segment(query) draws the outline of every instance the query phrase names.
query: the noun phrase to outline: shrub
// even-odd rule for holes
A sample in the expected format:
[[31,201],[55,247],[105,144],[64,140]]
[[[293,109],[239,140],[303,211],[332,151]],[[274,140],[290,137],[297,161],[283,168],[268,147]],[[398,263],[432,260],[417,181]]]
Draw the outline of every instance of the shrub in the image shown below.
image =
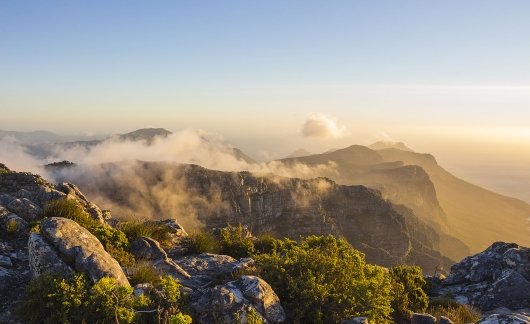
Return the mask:
[[409,323],[411,314],[417,312],[424,312],[428,304],[428,298],[422,288],[425,284],[425,281],[422,276],[422,272],[420,268],[416,266],[409,267],[404,265],[389,268],[389,273],[391,281],[393,294],[392,307],[393,308],[392,317],[396,323]]
[[249,237],[243,237],[243,228],[241,223],[237,226],[233,226],[227,223],[227,228],[221,229],[220,233],[220,237],[221,253],[231,256],[237,259],[245,257],[248,257],[253,254],[255,250],[253,240]]
[[186,249],[186,253],[188,254],[215,253],[219,253],[218,239],[208,230],[204,229],[202,230],[192,230],[189,235],[183,242]]
[[28,284],[25,291],[27,299],[21,302],[16,311],[20,318],[26,323],[131,323],[135,322],[146,323],[168,323],[174,318],[180,323],[191,324],[191,318],[181,313],[181,304],[180,285],[178,280],[168,277],[162,279],[156,289],[152,289],[148,294],[137,297],[133,294],[133,288],[129,286],[118,286],[115,280],[111,278],[102,278],[92,287],[84,274],[76,274],[72,279],[65,279],[58,275],[52,275],[45,273]]
[[96,236],[103,246],[111,245],[115,249],[125,251],[129,251],[130,244],[124,232],[107,226],[98,226],[96,227],[92,227],[87,229],[95,236]]
[[124,250],[118,249],[116,248],[112,245],[107,243],[105,246],[105,250],[115,259],[117,260],[122,267],[124,267],[128,268],[133,267],[136,265],[136,261],[134,257],[131,253]]
[[274,241],[272,252],[268,254],[260,254],[255,257],[262,269],[263,279],[270,284],[279,297],[283,304],[292,314],[294,322],[305,323],[338,323],[343,318],[359,316],[366,316],[372,321],[379,323],[389,323],[391,308],[391,288],[389,276],[385,272],[383,268],[366,264],[364,260],[364,254],[354,249],[344,240],[329,236],[325,237],[309,236],[300,243],[287,239]]
[[15,238],[17,235],[18,237],[18,230],[19,224],[17,220],[15,219],[11,219],[7,221],[6,226],[6,233],[8,238]]
[[161,245],[165,246],[169,245],[170,236],[171,232],[171,228],[166,225],[162,223],[161,224],[154,222],[141,222],[138,220],[130,220],[132,221],[123,222],[119,224],[119,229],[124,232],[129,241],[131,242],[141,236],[148,237],[158,241]]
[[169,320],[169,324],[191,324],[192,322],[192,320],[190,316],[182,314],[183,313],[179,313],[176,315],[172,315]]
[[16,310],[17,315],[27,323],[80,323],[86,316],[86,303],[88,299],[88,290],[89,286],[87,278],[83,274],[78,274],[70,279],[64,279],[60,274],[52,275],[48,273],[44,273],[27,285],[25,291],[25,295],[29,298],[21,302],[20,306]]
[[101,226],[101,223],[91,217],[83,208],[77,201],[70,199],[61,199],[59,200],[52,200],[45,203],[43,208],[40,214],[41,218],[52,217],[61,217],[70,219],[76,222],[81,226],[86,228],[95,227]]
[[480,310],[469,305],[462,305],[457,303],[456,305],[447,307],[440,305],[432,306],[430,304],[426,312],[436,317],[438,322],[440,316],[444,316],[448,318],[455,324],[460,324],[475,323],[483,316]]

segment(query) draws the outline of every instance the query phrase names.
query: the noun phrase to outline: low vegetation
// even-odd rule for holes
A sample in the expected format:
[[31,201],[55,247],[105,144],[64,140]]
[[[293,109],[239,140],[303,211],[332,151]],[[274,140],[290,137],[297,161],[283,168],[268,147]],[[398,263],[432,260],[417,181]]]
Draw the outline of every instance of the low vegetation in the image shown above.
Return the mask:
[[182,307],[178,280],[168,277],[162,278],[159,284],[140,297],[136,297],[133,293],[133,288],[128,286],[118,286],[115,280],[111,278],[103,278],[94,285],[90,285],[88,280],[84,274],[77,274],[70,279],[63,278],[59,275],[45,273],[29,283],[25,291],[28,298],[20,303],[17,312],[21,319],[28,323],[160,323],[191,323],[191,318],[180,311]]
[[119,230],[123,231],[130,242],[134,241],[137,238],[141,236],[148,237],[153,239],[157,241],[163,246],[168,246],[170,237],[171,229],[164,224],[159,223],[151,221],[146,222],[142,222],[138,220],[132,220],[128,221],[119,223]]
[[220,252],[219,242],[217,238],[208,230],[202,229],[196,229],[191,231],[187,237],[184,242],[184,247],[186,248],[187,254],[216,253]]

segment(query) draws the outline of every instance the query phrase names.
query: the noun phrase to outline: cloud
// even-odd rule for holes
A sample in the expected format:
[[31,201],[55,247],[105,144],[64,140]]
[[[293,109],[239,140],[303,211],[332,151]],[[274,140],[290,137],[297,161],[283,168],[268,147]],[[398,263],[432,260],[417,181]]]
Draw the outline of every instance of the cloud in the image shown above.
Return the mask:
[[350,134],[347,129],[344,125],[337,125],[335,118],[327,116],[321,113],[311,113],[301,126],[300,132],[304,137],[309,138],[335,139],[344,137]]

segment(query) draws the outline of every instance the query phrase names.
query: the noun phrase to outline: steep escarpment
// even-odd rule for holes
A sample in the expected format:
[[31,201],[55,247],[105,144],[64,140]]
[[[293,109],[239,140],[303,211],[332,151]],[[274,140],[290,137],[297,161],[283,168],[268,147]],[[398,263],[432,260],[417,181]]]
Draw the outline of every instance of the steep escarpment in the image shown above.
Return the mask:
[[61,180],[79,183],[83,191],[95,200],[101,199],[101,204],[111,204],[115,217],[126,216],[134,210],[150,210],[151,215],[135,214],[141,217],[168,218],[179,218],[184,223],[192,219],[211,228],[224,227],[227,223],[248,225],[254,233],[273,231],[277,236],[296,238],[300,236],[331,234],[344,237],[356,248],[366,253],[367,261],[386,266],[402,263],[417,264],[430,271],[442,262],[450,266],[451,260],[442,257],[439,251],[440,237],[433,229],[415,216],[413,211],[404,207],[401,213],[398,207],[383,198],[379,191],[362,186],[343,186],[325,178],[307,180],[246,172],[226,172],[209,170],[195,165],[187,165],[165,162],[133,162],[107,164],[90,167],[85,166],[63,172]]

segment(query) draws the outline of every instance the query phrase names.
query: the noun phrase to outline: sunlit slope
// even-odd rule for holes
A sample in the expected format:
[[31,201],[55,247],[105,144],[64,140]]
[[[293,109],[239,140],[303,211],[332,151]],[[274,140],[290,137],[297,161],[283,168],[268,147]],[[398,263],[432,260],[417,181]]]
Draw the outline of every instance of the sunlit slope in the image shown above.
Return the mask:
[[453,227],[453,234],[465,242],[471,249],[473,253],[481,251],[496,241],[505,241],[516,242],[521,245],[530,245],[530,231],[527,229],[528,225],[527,220],[530,216],[530,205],[520,200],[498,194],[467,182],[456,177],[439,166],[432,155],[404,151],[390,148],[376,151],[388,162],[395,161],[402,161],[407,165],[419,165],[425,169],[435,186],[439,202]]

